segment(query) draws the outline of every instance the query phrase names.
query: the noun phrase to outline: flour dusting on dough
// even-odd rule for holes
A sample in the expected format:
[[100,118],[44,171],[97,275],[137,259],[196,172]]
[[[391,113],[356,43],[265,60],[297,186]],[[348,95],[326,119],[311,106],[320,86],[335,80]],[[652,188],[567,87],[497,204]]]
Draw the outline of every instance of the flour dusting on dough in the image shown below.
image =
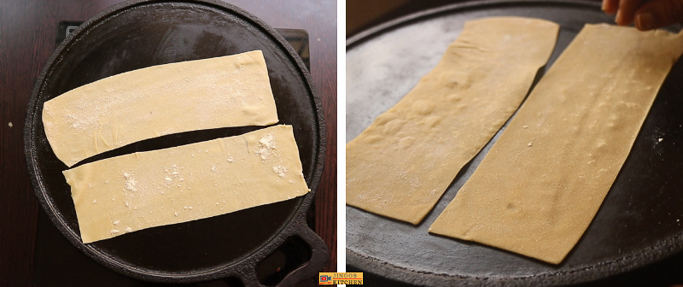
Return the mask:
[[287,169],[283,166],[275,166],[274,165],[273,170],[278,176],[282,178],[286,176]]
[[259,140],[260,149],[256,153],[260,155],[262,161],[269,159],[272,154],[274,149],[276,149],[276,146],[275,146],[273,133],[269,133],[265,135]]
[[[181,183],[184,179],[181,175],[176,164],[172,164],[169,168],[165,168],[166,175],[164,179],[167,186],[173,184],[174,180],[176,180]],[[178,187],[180,187],[179,183],[178,185],[177,183]]]
[[126,190],[134,192],[138,191],[137,190],[136,186],[137,182],[131,173],[123,172],[123,176],[125,180],[125,186]]

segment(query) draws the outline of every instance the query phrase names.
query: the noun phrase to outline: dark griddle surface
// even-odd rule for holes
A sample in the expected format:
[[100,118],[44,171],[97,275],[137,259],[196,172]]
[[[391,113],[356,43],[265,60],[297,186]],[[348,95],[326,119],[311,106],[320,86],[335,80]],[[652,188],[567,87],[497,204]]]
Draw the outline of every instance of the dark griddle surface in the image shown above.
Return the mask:
[[[395,221],[347,206],[347,261],[350,265],[391,278],[420,285],[530,285],[552,285],[576,283],[608,277],[665,258],[683,249],[683,197],[679,193],[682,185],[683,148],[683,61],[679,61],[674,67],[661,89],[626,162],[593,222],[575,248],[561,264],[556,266],[483,245],[429,235],[427,230],[479,164],[498,136],[468,165],[463,169],[434,209],[421,224],[417,226]],[[520,16],[552,20],[562,27],[549,67],[586,23],[610,23],[614,20],[600,11],[599,2],[567,1],[494,1],[459,4],[410,16],[355,36],[347,44],[347,141],[353,139],[380,114],[399,101],[417,82],[420,78],[434,67],[450,42],[457,38],[465,21],[478,18],[500,16]],[[676,32],[681,27],[671,27]]]

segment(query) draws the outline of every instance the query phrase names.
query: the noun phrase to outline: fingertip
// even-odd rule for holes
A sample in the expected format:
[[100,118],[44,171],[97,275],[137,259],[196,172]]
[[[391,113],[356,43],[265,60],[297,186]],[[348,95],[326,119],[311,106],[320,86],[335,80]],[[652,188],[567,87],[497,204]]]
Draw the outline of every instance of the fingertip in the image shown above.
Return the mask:
[[636,12],[637,17],[640,17],[637,20],[636,27],[644,31],[664,27],[673,24],[683,22],[683,0],[652,0],[644,3]]
[[618,9],[618,0],[603,0],[602,3],[601,9],[607,14],[610,15],[612,15],[616,13]]
[[620,10],[616,12],[615,22],[616,24],[621,26],[625,25],[621,22],[623,22],[623,14],[621,10]]
[[635,15],[637,10],[640,5],[641,0],[619,0],[618,5],[618,9],[616,19],[617,25],[625,26],[631,24],[634,20]]
[[658,27],[657,19],[650,13],[648,12],[641,12],[636,15],[635,20],[635,25],[638,30],[642,31],[646,31],[654,29]]

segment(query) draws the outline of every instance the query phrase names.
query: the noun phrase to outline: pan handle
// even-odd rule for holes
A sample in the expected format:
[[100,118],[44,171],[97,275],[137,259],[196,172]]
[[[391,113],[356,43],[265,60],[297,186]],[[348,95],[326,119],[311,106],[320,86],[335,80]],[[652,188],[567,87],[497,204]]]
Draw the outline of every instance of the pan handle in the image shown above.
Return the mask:
[[[298,283],[306,279],[314,278],[326,265],[329,260],[329,253],[328,248],[324,241],[312,230],[306,224],[304,220],[299,220],[299,226],[291,235],[300,237],[311,249],[311,259],[296,269],[293,270],[280,281],[275,287],[287,287],[294,286]],[[240,272],[239,276],[247,287],[271,287],[262,284],[258,279],[256,275],[256,266],[254,265]]]
[[298,268],[292,271],[284,277],[277,287],[282,287],[293,286],[305,279],[316,277],[317,273],[321,271],[327,264],[329,260],[329,252],[326,244],[314,231],[309,228],[303,220],[299,222],[301,228],[297,228],[295,235],[297,235],[307,243],[311,249],[311,259]]

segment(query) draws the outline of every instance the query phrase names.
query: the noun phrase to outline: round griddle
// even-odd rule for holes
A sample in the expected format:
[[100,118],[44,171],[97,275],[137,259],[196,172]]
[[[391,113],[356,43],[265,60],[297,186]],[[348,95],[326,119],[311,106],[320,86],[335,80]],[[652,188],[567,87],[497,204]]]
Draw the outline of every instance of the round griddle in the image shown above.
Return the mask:
[[[321,176],[325,146],[324,125],[320,99],[300,58],[280,35],[259,19],[236,7],[216,1],[144,1],[134,0],[108,8],[83,24],[56,49],[38,79],[30,99],[25,127],[25,151],[30,177],[40,203],[55,225],[72,244],[98,262],[116,271],[138,279],[163,282],[189,282],[237,276],[246,286],[260,286],[255,269],[259,262],[284,243],[293,240],[303,241],[310,250],[310,260],[284,277],[279,285],[292,285],[303,278],[311,278],[326,265],[328,254],[326,244],[306,225],[305,218]],[[81,242],[76,215],[69,186],[61,172],[68,168],[54,154],[46,138],[41,118],[44,102],[74,88],[120,73],[154,65],[241,53],[252,50],[263,50],[280,121],[293,126],[307,183],[312,191],[303,197],[197,221],[148,229],[86,245]],[[90,158],[79,164],[120,155],[175,146],[245,133],[263,127],[242,127],[188,132],[142,141]]]
[[[683,197],[680,192],[683,181],[683,69],[683,61],[678,61],[666,79],[625,163],[597,215],[577,245],[561,264],[553,265],[484,245],[427,234],[428,228],[445,208],[482,160],[500,133],[460,172],[432,212],[418,226],[396,221],[347,206],[347,262],[353,267],[405,282],[422,285],[463,286],[478,285],[543,286],[585,282],[628,271],[683,251]],[[586,23],[613,23],[613,18],[602,13],[599,1],[493,1],[458,4],[411,15],[364,32],[347,41],[347,140],[353,139],[379,115],[398,102],[440,59],[448,44],[457,38],[465,21],[478,18],[500,16],[519,16],[546,19],[561,24],[561,29],[556,48],[549,63],[548,68]],[[677,32],[681,26],[669,28]]]

